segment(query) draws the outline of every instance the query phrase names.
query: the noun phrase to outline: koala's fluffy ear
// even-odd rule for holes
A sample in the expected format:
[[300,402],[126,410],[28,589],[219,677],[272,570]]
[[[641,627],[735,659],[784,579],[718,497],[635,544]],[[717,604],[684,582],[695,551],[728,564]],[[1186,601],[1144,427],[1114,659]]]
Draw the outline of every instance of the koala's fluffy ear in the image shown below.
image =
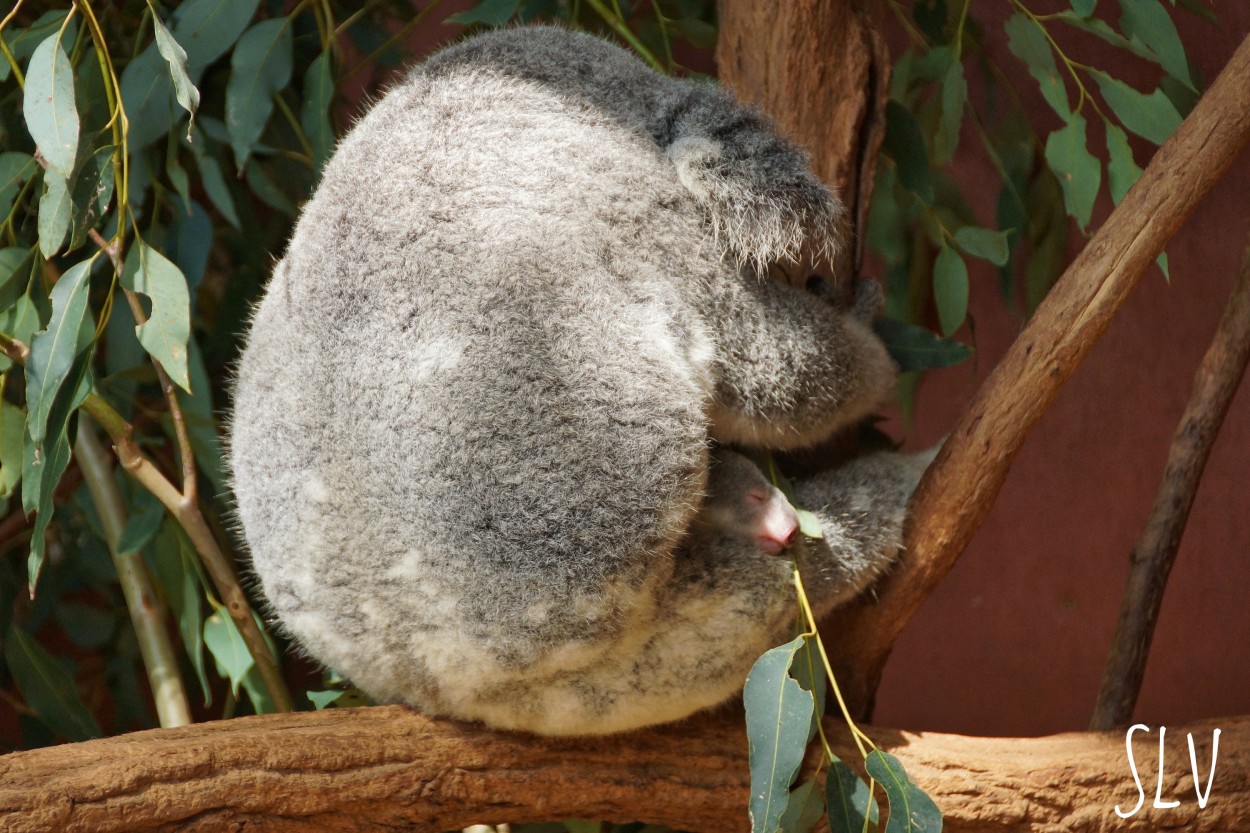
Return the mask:
[[707,212],[719,245],[736,261],[752,265],[758,273],[765,274],[769,264],[830,262],[836,252],[844,210],[838,198],[810,172],[802,152],[773,138],[773,155],[743,154],[741,149],[701,134],[678,137],[666,150],[680,180]]

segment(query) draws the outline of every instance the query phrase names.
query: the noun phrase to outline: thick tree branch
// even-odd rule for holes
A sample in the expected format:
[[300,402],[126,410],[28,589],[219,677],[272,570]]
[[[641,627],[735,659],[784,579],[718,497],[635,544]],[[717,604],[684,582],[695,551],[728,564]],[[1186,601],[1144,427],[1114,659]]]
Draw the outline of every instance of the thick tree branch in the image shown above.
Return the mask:
[[1175,560],[1190,511],[1209,455],[1250,359],[1250,249],[1248,245],[1237,280],[1214,337],[1196,373],[1192,394],[1173,438],[1161,485],[1144,530],[1132,554],[1128,582],[1091,724],[1092,729],[1108,729],[1130,723],[1143,680],[1148,653],[1169,573]]
[[882,669],[900,632],[953,565],[988,513],[1018,449],[1161,250],[1250,138],[1250,38],[1246,39],[1175,134],[1158,151],[1139,180],[1052,289],[1031,320],[964,413],[919,488],[913,503],[904,558],[879,589],[879,602],[867,599],[836,614],[830,632],[838,634],[838,653],[835,668],[857,709],[868,714]]
[[[487,731],[471,725],[430,719],[398,706],[256,717],[147,732],[0,756],[0,828],[13,833],[131,833],[241,829],[265,831],[445,831],[478,822],[555,820],[573,818],[652,822],[690,831],[747,831],[748,771],[741,714],[706,715],[673,726],[612,737],[558,740]],[[869,734],[901,760],[918,784],[933,796],[946,815],[945,831],[1153,831],[1162,826],[1179,831],[1227,831],[1250,814],[1250,717],[1169,730],[1162,796],[1184,802],[1173,810],[1144,809],[1125,822],[1114,815],[1115,804],[1128,813],[1139,797],[1128,770],[1123,733],[1075,733],[1035,739],[996,739],[872,729]],[[1217,724],[1223,730],[1209,805],[1197,810],[1184,732],[1194,732],[1203,787],[1210,767],[1212,731]],[[1137,733],[1134,756],[1148,793],[1154,795],[1158,734]],[[838,755],[859,759],[837,720],[826,721]]]

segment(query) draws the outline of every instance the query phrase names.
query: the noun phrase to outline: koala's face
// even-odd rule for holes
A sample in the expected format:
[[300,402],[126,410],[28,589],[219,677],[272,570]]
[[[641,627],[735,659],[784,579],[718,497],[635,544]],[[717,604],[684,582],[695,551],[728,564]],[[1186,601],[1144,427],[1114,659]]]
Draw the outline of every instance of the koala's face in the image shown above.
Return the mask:
[[794,541],[798,530],[797,514],[782,492],[769,482],[752,462],[736,454],[721,451],[709,471],[708,494],[701,512],[704,520],[723,534],[750,540],[764,553],[779,554]]

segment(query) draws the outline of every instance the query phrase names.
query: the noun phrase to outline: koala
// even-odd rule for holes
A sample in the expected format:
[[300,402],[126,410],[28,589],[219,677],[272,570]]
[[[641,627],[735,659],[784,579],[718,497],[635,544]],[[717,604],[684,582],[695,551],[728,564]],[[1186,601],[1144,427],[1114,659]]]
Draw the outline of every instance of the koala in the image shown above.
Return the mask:
[[728,536],[736,536],[753,543],[763,552],[776,556],[793,543],[799,527],[797,513],[780,489],[773,485],[752,461],[740,454],[727,449],[718,449],[712,453],[709,461],[706,494],[694,522],[717,529]]
[[[896,370],[857,302],[846,309],[766,275],[821,259],[835,244],[842,207],[809,170],[804,155],[756,112],[714,84],[664,77],[597,36],[532,26],[474,36],[433,56],[383,96],[342,140],[301,216],[255,312],[237,370],[229,452],[239,522],[270,614],[309,655],[341,672],[378,701],[406,703],[430,714],[548,735],[603,734],[675,720],[735,696],[758,655],[789,638],[796,610],[790,564],[734,530],[695,521],[707,493],[712,443],[778,451],[811,446],[874,411],[892,391]],[[858,593],[891,563],[923,460],[882,452],[796,483],[797,498],[822,524],[823,538],[790,547],[818,614]]]

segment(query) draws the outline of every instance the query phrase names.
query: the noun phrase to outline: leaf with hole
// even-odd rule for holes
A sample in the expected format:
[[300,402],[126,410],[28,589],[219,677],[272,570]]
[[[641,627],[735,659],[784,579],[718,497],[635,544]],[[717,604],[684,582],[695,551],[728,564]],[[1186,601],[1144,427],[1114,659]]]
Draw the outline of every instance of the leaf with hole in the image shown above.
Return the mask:
[[1173,104],[1162,90],[1157,89],[1147,96],[1123,82],[1095,69],[1092,73],[1104,98],[1126,128],[1156,144],[1162,144],[1179,126],[1182,119]]
[[66,179],[73,173],[79,135],[79,117],[75,106],[73,69],[60,41],[60,32],[45,39],[36,49],[31,58],[26,77],[23,98],[23,111],[29,132],[46,162]]
[[159,362],[171,379],[184,390],[191,391],[187,368],[187,344],[190,334],[189,293],[185,277],[176,265],[141,239],[132,246],[125,263],[121,281],[123,287],[147,296],[151,302],[151,310],[147,321],[135,328],[140,342],[153,358]]
[[69,251],[76,249],[86,241],[90,231],[100,224],[113,197],[114,185],[114,147],[109,146],[100,149],[83,163],[73,183],[70,197],[72,218]]
[[1065,127],[1051,133],[1046,142],[1045,154],[1048,164],[1060,183],[1068,213],[1075,218],[1082,229],[1086,228],[1090,221],[1094,204],[1101,182],[1101,164],[1087,149],[1085,119],[1078,114],[1073,116]]
[[930,797],[913,783],[897,758],[878,749],[873,749],[866,758],[865,765],[869,776],[881,784],[888,798],[890,810],[885,833],[940,833],[942,826],[942,815]]
[[6,634],[4,652],[9,671],[27,705],[46,726],[71,741],[81,741],[101,737],[102,733],[98,724],[79,698],[73,678],[31,635],[11,624]]
[[246,31],[235,46],[231,59],[231,72],[226,91],[226,123],[237,169],[241,171],[264,130],[274,107],[273,98],[290,83],[293,64],[293,39],[290,21],[284,17],[261,21]]
[[744,691],[751,777],[751,793],[749,809],[753,833],[776,833],[789,799],[789,789],[804,755],[814,707],[812,694],[801,687],[790,675],[789,670],[796,653],[805,644],[802,636],[768,651],[756,661],[746,680]]

